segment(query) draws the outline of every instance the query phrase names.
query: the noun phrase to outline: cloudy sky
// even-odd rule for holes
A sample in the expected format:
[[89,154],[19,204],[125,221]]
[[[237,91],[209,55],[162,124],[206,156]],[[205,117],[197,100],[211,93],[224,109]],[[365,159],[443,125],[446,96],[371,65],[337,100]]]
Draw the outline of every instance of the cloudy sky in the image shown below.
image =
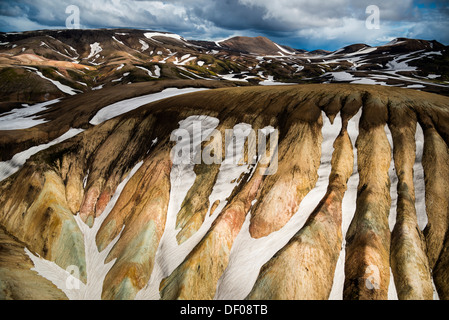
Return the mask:
[[[152,1],[128,0],[22,0],[16,1],[0,0],[0,32],[66,28],[66,8],[71,5],[79,7],[81,28],[134,28],[175,32],[188,39],[218,40],[237,35],[252,36],[263,35],[281,44],[288,45],[294,48],[311,50],[320,49],[334,50],[346,45],[356,43],[366,43],[370,45],[379,45],[398,37],[405,37],[439,41],[449,46],[449,0],[436,1],[422,0],[181,0]],[[367,18],[370,26],[375,26],[376,21],[372,11],[366,12],[369,5],[376,5],[379,9],[379,23],[377,29],[367,28],[366,24]]]

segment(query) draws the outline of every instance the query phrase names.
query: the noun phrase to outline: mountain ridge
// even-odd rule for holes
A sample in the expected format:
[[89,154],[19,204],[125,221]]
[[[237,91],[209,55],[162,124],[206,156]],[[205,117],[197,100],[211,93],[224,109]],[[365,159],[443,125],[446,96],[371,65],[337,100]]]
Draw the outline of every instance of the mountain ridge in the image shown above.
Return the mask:
[[33,103],[117,85],[139,82],[182,79],[204,79],[234,82],[238,85],[268,85],[288,83],[317,83],[340,82],[398,85],[437,93],[448,94],[449,68],[446,63],[449,59],[449,49],[438,42],[400,38],[381,46],[371,47],[364,44],[355,44],[330,52],[319,50],[308,52],[280,45],[265,37],[234,37],[217,42],[185,39],[173,33],[134,29],[78,29],[72,30],[45,30],[0,34],[0,79],[1,99],[8,103]]

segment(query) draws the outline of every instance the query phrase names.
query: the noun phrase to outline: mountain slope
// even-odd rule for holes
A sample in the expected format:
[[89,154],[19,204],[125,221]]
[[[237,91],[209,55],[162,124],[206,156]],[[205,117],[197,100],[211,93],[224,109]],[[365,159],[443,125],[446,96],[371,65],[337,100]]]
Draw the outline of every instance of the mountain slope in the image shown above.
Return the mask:
[[273,42],[267,38],[259,36],[260,37],[235,37],[221,41],[215,43],[223,48],[238,52],[249,54],[258,55],[272,55],[295,54],[294,50],[283,47]]
[[[409,89],[353,84],[314,84],[288,86],[221,88],[190,93],[155,101],[130,111],[113,109],[101,91],[69,97],[49,111],[56,112],[79,102],[82,96],[95,107],[83,109],[85,130],[78,130],[73,137],[42,149],[0,182],[0,224],[29,250],[28,254],[39,274],[53,282],[68,298],[141,299],[326,299],[330,298],[363,299],[433,299],[432,278],[441,299],[448,298],[446,240],[448,216],[445,203],[446,181],[449,133],[448,97]],[[188,163],[176,163],[171,152],[176,143],[171,137],[181,128],[200,140],[193,139],[192,150],[229,149],[208,138],[214,128],[223,135],[226,129],[280,130],[277,172],[264,176],[269,164],[261,158],[251,163],[250,146],[261,144],[258,140],[236,143],[237,154],[222,152],[222,160],[237,160],[211,165],[193,162],[194,153]],[[67,275],[63,270],[74,265],[79,269],[80,289],[66,288]],[[74,112],[63,115],[68,123],[75,124],[81,114]],[[102,121],[93,121],[103,109],[111,114]],[[416,207],[416,213],[404,207],[406,203]],[[201,123],[202,132],[195,132],[195,123]],[[198,204],[207,203],[205,212]],[[390,266],[395,280],[390,278]]]
[[123,84],[175,79],[194,80],[202,79],[232,81],[239,85],[264,85],[288,83],[315,83],[344,82],[406,87],[448,95],[448,48],[437,42],[400,38],[382,46],[372,47],[362,44],[354,44],[333,52],[296,50],[275,43],[265,37],[236,37],[216,42],[187,40],[176,34],[145,30],[123,29],[101,29],[97,30],[48,30],[17,33],[0,33],[0,97],[4,106],[5,102],[17,104],[39,102]]
[[399,38],[377,48],[357,43],[332,52],[320,50],[309,52],[282,46],[264,37],[236,37],[216,42],[186,39],[176,34],[147,30],[105,29],[97,30],[49,30],[0,34],[0,299],[346,299],[350,300],[419,299],[449,299],[448,244],[449,216],[449,110],[448,48],[435,41]]

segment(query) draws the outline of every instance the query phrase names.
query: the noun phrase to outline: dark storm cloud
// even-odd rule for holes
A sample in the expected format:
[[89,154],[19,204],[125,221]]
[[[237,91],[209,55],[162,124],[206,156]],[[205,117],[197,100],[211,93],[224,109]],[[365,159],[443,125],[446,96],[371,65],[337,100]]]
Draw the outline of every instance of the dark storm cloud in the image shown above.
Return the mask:
[[[68,5],[75,5],[79,7],[82,28],[99,28],[128,27],[177,32],[188,38],[211,40],[236,35],[266,35],[278,42],[298,48],[310,49],[317,47],[330,49],[356,42],[364,42],[370,44],[378,44],[392,38],[403,36],[438,40],[446,44],[449,42],[448,28],[449,8],[448,1],[408,0],[395,1],[387,0],[328,0],[324,1],[310,0],[183,0],[150,1],[124,0],[62,0],[58,1],[44,0],[30,0],[8,1],[0,0],[0,31],[19,31],[48,28],[64,28],[67,15],[64,11]],[[366,9],[367,5],[377,5],[380,10],[381,25],[379,30],[369,30],[365,29]]]

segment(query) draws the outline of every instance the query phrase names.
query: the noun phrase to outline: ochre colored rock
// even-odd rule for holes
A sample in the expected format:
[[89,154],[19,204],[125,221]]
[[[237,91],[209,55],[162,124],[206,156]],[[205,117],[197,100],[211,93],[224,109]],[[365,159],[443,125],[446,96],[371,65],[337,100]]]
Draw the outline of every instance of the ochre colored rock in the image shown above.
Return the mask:
[[290,219],[296,212],[302,200],[315,185],[318,178],[317,170],[320,164],[322,138],[321,133],[322,119],[312,124],[305,122],[298,122],[291,125],[286,135],[279,144],[279,160],[278,169],[275,174],[267,176],[264,182],[259,199],[251,213],[250,235],[254,238],[260,238],[268,235],[272,232],[281,229]]
[[449,239],[447,235],[446,237],[443,248],[438,259],[434,269],[433,270],[433,277],[437,291],[439,299],[442,300],[449,300]]
[[434,267],[443,247],[443,243],[448,229],[449,221],[449,152],[446,144],[436,130],[433,127],[423,128],[424,134],[424,148],[422,164],[423,164],[425,179],[426,205],[426,210],[428,218],[428,222],[424,232],[427,248],[427,255],[429,260],[430,268]]
[[49,281],[30,269],[34,267],[32,262],[26,254],[24,245],[17,240],[10,236],[0,227],[0,300],[67,300],[65,294]]
[[65,188],[63,181],[55,172],[37,167],[30,166],[23,169],[15,180],[9,180],[1,187],[0,209],[0,223],[8,233],[15,235],[20,241],[24,243],[31,252],[37,253],[44,258],[54,262],[64,269],[74,264],[79,267],[81,280],[86,281],[84,243],[83,236],[67,204]]

